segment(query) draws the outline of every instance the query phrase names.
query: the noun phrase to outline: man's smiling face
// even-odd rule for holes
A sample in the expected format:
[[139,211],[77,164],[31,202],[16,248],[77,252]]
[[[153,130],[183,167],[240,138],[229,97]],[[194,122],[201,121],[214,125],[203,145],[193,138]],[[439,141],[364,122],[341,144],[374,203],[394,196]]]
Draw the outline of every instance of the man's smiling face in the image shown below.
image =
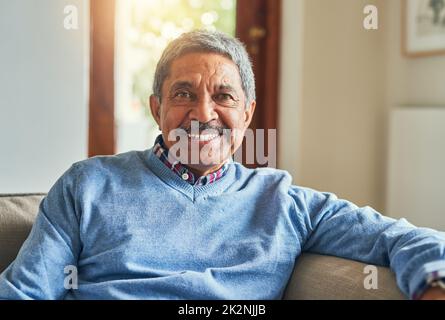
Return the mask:
[[[255,101],[250,102],[246,109],[246,97],[242,88],[241,80],[237,66],[233,61],[222,55],[214,53],[188,53],[174,60],[171,65],[169,75],[163,82],[161,104],[155,96],[150,96],[150,103],[151,111],[162,132],[163,138],[166,145],[170,149],[176,141],[169,141],[169,134],[178,128],[183,129],[188,133],[188,150],[190,155],[192,143],[199,147],[199,163],[185,163],[192,171],[204,175],[219,168],[241,145],[245,131],[250,124],[255,107]],[[226,133],[230,129],[230,137],[223,136],[223,128]],[[200,127],[199,131],[193,132],[192,128]]]

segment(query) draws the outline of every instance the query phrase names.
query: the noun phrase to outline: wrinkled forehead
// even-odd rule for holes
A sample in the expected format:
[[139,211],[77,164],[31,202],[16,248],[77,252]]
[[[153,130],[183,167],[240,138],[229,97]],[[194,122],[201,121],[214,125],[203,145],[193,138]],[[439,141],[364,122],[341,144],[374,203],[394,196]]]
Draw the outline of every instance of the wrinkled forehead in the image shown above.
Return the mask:
[[224,85],[230,85],[239,89],[241,89],[241,80],[238,68],[234,62],[228,58],[222,55],[214,53],[189,53],[174,60],[171,64],[168,77],[167,78],[165,84],[170,85],[179,81],[187,81],[195,85],[206,84],[211,84],[215,85],[219,84]]

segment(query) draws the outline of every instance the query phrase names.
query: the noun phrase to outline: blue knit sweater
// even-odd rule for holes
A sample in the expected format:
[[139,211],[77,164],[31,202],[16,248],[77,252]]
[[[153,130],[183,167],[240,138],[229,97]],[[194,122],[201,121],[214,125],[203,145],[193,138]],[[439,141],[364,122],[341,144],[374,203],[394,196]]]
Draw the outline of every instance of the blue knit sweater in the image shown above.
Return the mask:
[[[334,195],[292,185],[290,175],[284,171],[273,169],[248,169],[235,162],[231,162],[225,176],[216,182],[203,186],[192,186],[173,173],[149,150],[92,158],[75,164],[59,179],[42,202],[33,228],[16,259],[0,276],[0,298],[15,299],[273,299],[281,297],[292,272],[296,258],[304,251],[333,255],[381,265],[389,265],[396,273],[399,286],[407,296],[423,285],[426,275],[433,271],[445,271],[445,238],[443,234],[429,229],[416,228],[403,219],[397,221],[383,216],[369,207],[360,208],[345,200],[340,200]],[[66,285],[69,265],[77,271],[78,289]]]

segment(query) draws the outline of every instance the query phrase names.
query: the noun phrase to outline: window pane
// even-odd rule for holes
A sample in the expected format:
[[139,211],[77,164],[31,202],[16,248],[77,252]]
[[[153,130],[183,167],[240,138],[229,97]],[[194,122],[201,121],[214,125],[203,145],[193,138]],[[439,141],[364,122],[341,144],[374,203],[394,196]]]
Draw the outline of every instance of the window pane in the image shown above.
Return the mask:
[[155,138],[159,133],[157,126],[150,113],[148,105],[148,98],[152,91],[153,76],[157,61],[168,42],[182,33],[195,29],[204,28],[212,30],[218,30],[234,35],[235,31],[236,11],[236,0],[118,0],[117,5],[116,90],[116,117],[117,134],[116,149],[118,153],[130,150],[143,150],[151,147]]

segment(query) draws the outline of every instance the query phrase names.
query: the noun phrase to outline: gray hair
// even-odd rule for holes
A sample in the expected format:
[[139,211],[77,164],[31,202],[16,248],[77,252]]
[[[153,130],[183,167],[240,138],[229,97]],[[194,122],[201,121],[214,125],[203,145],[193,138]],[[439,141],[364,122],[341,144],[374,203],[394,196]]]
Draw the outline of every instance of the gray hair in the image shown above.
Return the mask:
[[195,30],[183,34],[168,45],[164,51],[157,65],[154,77],[153,88],[153,93],[161,102],[162,90],[162,86],[169,73],[172,62],[176,59],[188,53],[197,52],[210,52],[220,54],[229,58],[237,65],[241,80],[242,88],[246,98],[246,109],[255,98],[256,100],[254,75],[251,62],[244,45],[237,39],[217,31]]

